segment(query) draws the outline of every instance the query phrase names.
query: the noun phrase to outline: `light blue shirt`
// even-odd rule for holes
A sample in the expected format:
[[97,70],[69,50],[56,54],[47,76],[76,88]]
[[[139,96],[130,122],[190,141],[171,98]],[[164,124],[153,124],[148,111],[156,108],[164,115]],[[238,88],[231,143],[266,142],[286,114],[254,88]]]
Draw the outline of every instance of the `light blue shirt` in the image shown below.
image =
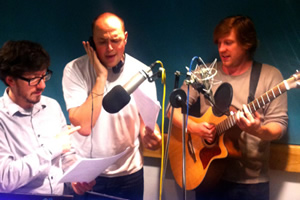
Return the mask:
[[48,97],[42,96],[40,102],[35,104],[33,108],[29,110],[25,110],[13,102],[9,97],[6,90],[0,100],[0,192],[11,193],[42,194],[57,194],[59,195],[63,193],[63,183],[58,183],[58,179],[63,175],[61,155],[62,149],[61,145],[55,143],[54,138],[57,134],[67,129],[66,121],[60,106],[57,101]]

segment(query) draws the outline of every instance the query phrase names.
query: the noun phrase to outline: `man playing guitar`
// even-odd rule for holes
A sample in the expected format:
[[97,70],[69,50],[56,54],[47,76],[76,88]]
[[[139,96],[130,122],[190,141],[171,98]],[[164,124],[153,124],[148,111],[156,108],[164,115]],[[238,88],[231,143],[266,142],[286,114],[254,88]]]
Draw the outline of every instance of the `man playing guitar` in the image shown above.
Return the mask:
[[[269,153],[270,141],[278,139],[286,132],[288,124],[287,105],[287,93],[283,94],[275,98],[271,103],[267,93],[266,97],[259,100],[265,104],[258,109],[251,113],[246,105],[249,95],[250,77],[254,62],[253,55],[257,46],[257,41],[255,28],[253,23],[249,17],[243,16],[232,16],[224,19],[217,25],[214,31],[214,43],[218,45],[218,49],[221,62],[217,62],[217,72],[215,79],[232,84],[233,92],[232,106],[240,110],[235,112],[234,120],[237,126],[241,131],[237,134],[226,133],[224,137],[234,140],[234,144],[240,152],[240,156],[231,156],[228,149],[229,154],[226,160],[227,164],[221,180],[215,188],[211,191],[205,190],[200,190],[201,184],[196,190],[196,199],[260,199],[265,200],[269,199],[268,157]],[[279,83],[284,80],[279,70],[272,66],[263,63],[262,66],[256,89],[255,98],[268,91]],[[197,137],[203,139],[209,144],[214,142],[218,136],[215,123],[204,121],[200,123],[189,119],[187,125],[187,130],[193,137]],[[200,111],[202,116],[211,105],[198,91],[190,86],[189,95],[189,104],[192,105],[199,97],[201,106]],[[176,127],[182,127],[182,114],[180,108],[175,108],[173,118],[173,125]],[[187,90],[187,85],[183,84],[182,89]],[[216,84],[212,89],[214,93],[217,89]],[[187,171],[191,165],[187,162]],[[270,103],[266,104],[265,101]]]

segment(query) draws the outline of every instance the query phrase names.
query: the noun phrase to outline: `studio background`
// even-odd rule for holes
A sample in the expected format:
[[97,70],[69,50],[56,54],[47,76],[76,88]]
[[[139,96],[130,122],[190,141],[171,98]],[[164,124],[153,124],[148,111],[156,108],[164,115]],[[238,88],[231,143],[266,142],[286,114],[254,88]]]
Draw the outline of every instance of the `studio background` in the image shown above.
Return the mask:
[[[86,53],[81,43],[92,35],[91,28],[92,20],[99,14],[107,11],[115,13],[124,19],[126,28],[129,34],[126,52],[148,65],[157,60],[161,60],[167,73],[167,101],[174,86],[174,71],[186,72],[185,67],[190,65],[191,59],[195,56],[199,56],[206,62],[211,62],[217,57],[219,61],[217,46],[213,44],[212,33],[217,23],[226,16],[240,14],[250,16],[254,22],[257,30],[259,45],[255,56],[256,60],[276,66],[282,72],[284,79],[289,78],[300,66],[300,0],[239,0],[196,0],[192,1],[168,0],[157,0],[147,1],[129,0],[125,1],[117,0],[66,0],[62,1],[54,0],[37,1],[33,0],[11,0],[7,1],[1,0],[0,5],[0,43],[1,47],[6,40],[30,40],[40,43],[49,52],[51,59],[50,69],[54,71],[52,79],[48,82],[44,95],[52,97],[59,102],[69,123],[62,91],[62,75],[65,65],[70,61]],[[290,90],[288,94],[288,101],[289,127],[288,134],[279,142],[290,144],[300,144],[299,132],[300,128],[299,118],[300,107],[299,103],[300,90]],[[163,86],[159,80],[156,81],[158,98],[162,103]],[[4,93],[5,85],[0,83],[0,92]],[[161,125],[161,112],[157,123]],[[185,77],[180,77],[181,83]]]
[[[124,19],[126,28],[129,34],[126,52],[148,65],[157,60],[161,60],[167,73],[167,101],[174,86],[174,72],[177,70],[186,73],[185,65],[189,67],[191,59],[195,56],[200,56],[206,62],[211,62],[217,57],[219,61],[217,47],[213,43],[212,34],[215,26],[221,19],[229,15],[241,14],[250,16],[253,20],[257,30],[259,45],[255,56],[256,60],[273,65],[280,69],[285,79],[293,74],[300,64],[299,54],[300,50],[300,2],[296,0],[286,0],[264,1],[254,0],[250,1],[242,0],[219,1],[201,0],[196,1],[162,0],[143,1],[133,0],[128,1],[108,0],[89,0],[85,1],[75,0],[69,1],[47,0],[39,1],[29,0],[25,1],[18,0],[0,1],[0,13],[1,17],[0,24],[1,29],[0,36],[1,47],[5,41],[26,39],[41,43],[51,56],[51,69],[55,72],[52,78],[48,83],[44,94],[54,98],[60,103],[67,118],[68,117],[63,98],[61,81],[64,67],[68,62],[86,53],[81,42],[88,39],[92,35],[91,26],[92,20],[99,14],[106,11],[114,12]],[[288,91],[289,109],[289,134],[283,141],[294,144],[300,144],[300,138],[297,133],[300,128],[298,113],[300,109],[298,102],[300,91]],[[162,102],[163,87],[160,81],[156,81],[159,100]],[[4,91],[5,85],[1,84],[0,91]],[[157,123],[161,124],[161,113]],[[185,77],[180,77],[181,82]]]

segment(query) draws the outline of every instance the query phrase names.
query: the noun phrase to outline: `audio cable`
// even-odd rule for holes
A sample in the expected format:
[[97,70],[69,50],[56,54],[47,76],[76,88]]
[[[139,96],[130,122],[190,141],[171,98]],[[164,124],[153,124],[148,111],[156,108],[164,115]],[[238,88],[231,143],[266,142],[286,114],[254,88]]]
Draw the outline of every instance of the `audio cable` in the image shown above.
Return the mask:
[[163,90],[162,107],[162,117],[161,134],[161,144],[162,142],[161,149],[161,162],[160,179],[160,184],[159,195],[159,199],[161,200],[162,196],[162,192],[163,188],[162,189],[163,183],[163,179],[164,157],[164,137],[164,128],[165,110],[165,106],[166,88],[166,73],[162,62],[158,60],[154,63],[156,64],[160,64],[161,66],[159,69],[159,70],[161,73],[161,82],[163,85]]

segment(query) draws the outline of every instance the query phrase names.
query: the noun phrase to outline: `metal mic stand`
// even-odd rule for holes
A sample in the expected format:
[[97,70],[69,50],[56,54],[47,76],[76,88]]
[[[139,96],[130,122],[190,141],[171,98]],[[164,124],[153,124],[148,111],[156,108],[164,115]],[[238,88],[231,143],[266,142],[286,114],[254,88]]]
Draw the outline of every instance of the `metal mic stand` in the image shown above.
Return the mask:
[[[186,159],[185,144],[186,146],[185,138],[185,134],[186,128],[185,123],[186,115],[185,115],[187,110],[186,105],[186,93],[181,89],[174,89],[172,93],[171,92],[170,97],[169,99],[172,106],[171,114],[169,122],[168,136],[167,141],[166,147],[165,158],[164,163],[167,163],[167,159],[171,130],[171,126],[173,119],[173,114],[174,108],[180,108],[181,106],[182,112],[182,161],[182,181],[183,195],[183,199],[185,200],[186,198]],[[166,169],[166,165],[163,166],[165,166],[163,174],[165,174]],[[179,77],[174,79],[178,81]],[[175,85],[176,87],[176,82]]]
[[[163,188],[166,172],[168,159],[168,155],[170,139],[172,128],[172,124],[174,109],[173,105],[171,106],[170,106],[166,112],[167,114],[168,112],[168,111],[171,107],[170,121],[169,119],[168,131],[166,144],[164,158],[163,165],[164,169],[163,167],[162,184],[162,190],[163,192]],[[178,88],[179,79],[180,75],[180,73],[181,72],[177,71],[175,73],[175,79],[174,90]]]
[[159,72],[158,70],[155,74],[154,72],[152,76],[148,76],[147,78],[149,82],[154,82],[156,80],[161,78],[162,74],[162,70],[160,67]]

